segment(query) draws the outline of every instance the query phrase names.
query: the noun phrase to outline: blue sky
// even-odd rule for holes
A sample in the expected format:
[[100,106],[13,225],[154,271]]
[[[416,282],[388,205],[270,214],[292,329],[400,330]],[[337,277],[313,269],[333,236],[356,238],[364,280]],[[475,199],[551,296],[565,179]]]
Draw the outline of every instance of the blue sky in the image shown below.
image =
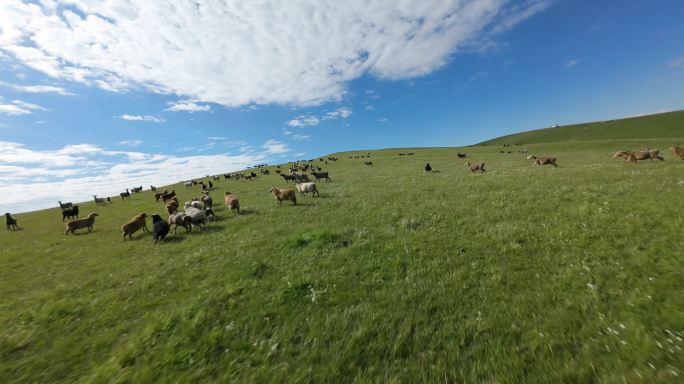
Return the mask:
[[466,145],[513,132],[564,124],[684,109],[684,1],[462,0],[420,0],[377,1],[370,5],[360,1],[235,2],[213,7],[203,3],[185,9],[148,1],[103,4],[88,0],[26,2],[9,0],[0,3],[0,190],[7,197],[0,210],[15,212],[53,206],[56,200],[89,199],[92,194],[111,195],[133,185],[165,184],[197,176],[234,170],[249,165],[315,157],[336,151],[393,147]]

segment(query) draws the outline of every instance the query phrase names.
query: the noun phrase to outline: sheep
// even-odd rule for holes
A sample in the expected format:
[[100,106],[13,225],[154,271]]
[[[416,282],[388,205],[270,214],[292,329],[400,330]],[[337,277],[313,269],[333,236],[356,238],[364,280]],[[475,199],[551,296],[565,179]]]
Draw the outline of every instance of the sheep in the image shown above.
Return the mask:
[[554,168],[559,166],[556,163],[556,158],[554,157],[538,157],[534,155],[527,156],[527,160],[534,160],[534,164],[537,166],[545,165],[549,165],[549,164],[554,166]]
[[619,151],[614,154],[612,158],[620,157],[624,157],[626,162],[632,162],[637,163],[638,160],[643,160],[650,159],[652,160],[657,158],[661,161],[665,160],[659,154],[659,149],[646,149],[648,150],[636,151]]
[[284,174],[280,174],[280,176],[282,176],[286,183],[287,182],[291,180],[293,181],[293,182],[297,180],[295,176],[293,175]]
[[239,199],[234,195],[230,192],[226,192],[224,198],[225,204],[228,209],[232,211],[236,211],[238,215],[239,213],[240,215],[240,206]]
[[170,225],[165,221],[161,217],[159,214],[153,214],[152,217],[153,229],[152,233],[155,240],[156,245],[158,241],[162,241],[168,233],[170,229]]
[[320,198],[320,194],[317,189],[316,184],[312,182],[309,182],[305,183],[300,183],[296,184],[296,186],[299,191],[301,196],[303,196],[307,193],[311,192],[314,198],[317,194]]
[[180,212],[176,212],[169,215],[169,224],[174,226],[174,235],[179,225],[186,229],[186,233],[190,233],[192,225],[192,220],[191,216],[185,213]]
[[684,148],[678,147],[673,147],[669,149],[673,152],[673,154],[677,156],[681,159],[684,160]]
[[216,216],[214,212],[211,208],[207,207],[205,207],[204,210],[205,215],[207,218],[208,221],[211,218],[216,218]]
[[208,188],[209,190],[213,190],[213,186],[214,186],[212,182],[210,181],[212,180],[208,180],[207,182],[208,184]]
[[208,192],[204,192],[202,196],[201,195],[201,200],[204,204],[206,207],[211,208],[213,207],[213,199],[209,196]]
[[146,219],[147,215],[144,213],[140,213],[137,215],[128,222],[121,227],[123,233],[123,237],[125,241],[128,234],[130,240],[132,238],[132,234],[142,228],[144,232],[150,232],[146,226]]
[[74,205],[70,202],[65,203],[61,203],[61,201],[58,201],[59,205],[60,205],[60,209],[65,210],[63,209],[70,208]]
[[184,186],[187,188],[191,188],[193,185],[192,181],[188,181],[184,183]]
[[130,194],[129,189],[126,189],[126,191],[121,193],[120,194],[122,200],[124,200],[126,198],[130,199]]
[[158,192],[154,193],[155,202],[159,202],[160,197],[163,195],[167,194],[168,192],[169,191],[165,190],[162,192]]
[[97,196],[95,195],[93,195],[94,200],[96,205],[106,205],[107,203],[107,199],[105,198],[97,198]]
[[295,173],[291,176],[294,176],[295,180],[301,182],[306,181],[304,182],[309,182],[310,180],[306,174],[299,174]]
[[459,152],[457,154],[458,159],[459,158],[465,158],[468,156],[465,153]]
[[185,210],[185,213],[191,217],[191,221],[192,225],[202,228],[202,224],[207,224],[207,217],[200,202],[186,202],[184,206]]
[[467,162],[466,167],[467,165],[472,173],[479,171],[482,173],[484,173],[486,172],[485,168],[485,164],[484,162],[480,164],[472,164],[472,166],[470,162]]
[[326,182],[332,181],[331,180],[329,177],[329,176],[328,172],[312,172],[311,175],[315,177],[315,181],[317,181],[320,179],[326,179]]
[[10,215],[10,213],[5,213],[7,230],[15,230],[20,229],[17,224],[17,220]]
[[150,186],[151,191],[156,192],[157,188],[155,187],[157,186],[151,185]]
[[373,162],[371,160],[370,162],[364,161],[364,164],[368,166],[373,166]]
[[78,218],[79,214],[79,209],[78,205],[73,205],[73,207],[68,209],[63,210],[62,213],[63,217],[62,220],[63,222],[65,218],[73,219],[74,218]]
[[271,189],[271,193],[278,202],[280,206],[284,200],[293,202],[293,206],[297,204],[295,191],[291,189],[281,189],[274,187]]
[[176,190],[173,190],[169,193],[167,193],[160,196],[160,197],[165,204],[166,202],[166,201],[171,199],[172,198],[176,196],[175,191]]
[[91,232],[95,221],[95,217],[99,215],[94,212],[89,214],[86,218],[74,220],[66,224],[65,237],[70,232],[75,235],[75,230],[84,228],[88,228],[88,231]]
[[427,163],[424,168],[426,172],[432,172],[432,168],[430,164],[428,163]]

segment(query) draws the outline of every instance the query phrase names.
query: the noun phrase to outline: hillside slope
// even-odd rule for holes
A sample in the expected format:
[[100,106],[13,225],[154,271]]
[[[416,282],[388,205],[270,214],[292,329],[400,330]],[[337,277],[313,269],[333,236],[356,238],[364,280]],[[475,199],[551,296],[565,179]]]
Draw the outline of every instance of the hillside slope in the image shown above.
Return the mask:
[[638,117],[570,125],[523,132],[492,139],[478,144],[479,145],[496,145],[520,143],[528,144],[533,143],[544,143],[566,141],[604,140],[613,139],[665,138],[684,138],[684,110]]

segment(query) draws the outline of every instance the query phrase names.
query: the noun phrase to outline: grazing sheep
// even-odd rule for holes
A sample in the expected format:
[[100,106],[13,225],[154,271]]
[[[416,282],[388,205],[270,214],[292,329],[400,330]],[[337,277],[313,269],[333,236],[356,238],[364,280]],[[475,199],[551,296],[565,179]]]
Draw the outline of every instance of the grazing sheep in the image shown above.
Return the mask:
[[424,168],[426,172],[432,172],[432,168],[430,164],[428,163],[427,163]]
[[166,201],[171,199],[172,198],[176,196],[175,191],[176,190],[172,190],[170,193],[162,194],[160,197],[165,204],[166,202]]
[[132,234],[142,228],[144,232],[150,232],[146,226],[146,219],[147,215],[144,213],[140,213],[132,219],[121,227],[123,233],[123,237],[125,241],[127,234],[129,237],[129,239],[132,239]]
[[671,150],[671,151],[682,160],[684,160],[684,148],[678,147],[673,147],[669,149]]
[[279,205],[282,205],[282,201],[289,201],[293,202],[293,206],[297,204],[295,191],[291,189],[281,189],[274,187],[270,190],[275,199],[277,200]]
[[547,165],[552,165],[555,167],[554,168],[559,166],[556,163],[556,158],[554,157],[538,157],[534,155],[531,155],[526,158],[529,160],[534,160],[534,164],[536,164],[536,166]]
[[156,202],[159,202],[160,197],[163,195],[167,194],[168,192],[169,191],[165,190],[162,192],[158,192],[154,193],[154,197]]
[[20,229],[17,224],[17,220],[10,215],[10,213],[5,213],[6,222],[7,230],[13,230]]
[[65,236],[70,232],[75,235],[75,230],[84,228],[88,228],[89,232],[92,231],[95,220],[95,217],[99,215],[93,212],[89,214],[86,218],[74,220],[66,224]]
[[308,182],[306,183],[300,183],[296,184],[296,186],[299,191],[301,196],[303,196],[307,193],[311,192],[313,197],[317,196],[316,195],[320,196],[320,194],[314,182]]
[[486,172],[485,168],[485,164],[484,162],[480,164],[471,164],[469,161],[466,165],[469,167],[470,171],[474,173],[474,172],[481,171],[479,172],[484,173]]
[[121,193],[120,194],[122,200],[124,200],[126,198],[130,199],[130,194],[129,189],[126,189],[126,191]]
[[326,182],[332,181],[331,180],[329,177],[329,173],[327,172],[312,172],[311,175],[315,177],[315,181],[317,181],[320,179],[326,179]]
[[186,233],[190,233],[192,225],[192,220],[191,216],[185,213],[180,212],[176,212],[169,215],[169,224],[174,226],[174,235],[179,225],[186,229]]
[[168,233],[170,229],[170,225],[165,221],[161,217],[159,214],[153,214],[152,217],[153,229],[152,233],[155,240],[156,245],[158,241],[162,241]]
[[614,154],[612,158],[620,157],[624,157],[626,162],[632,162],[637,163],[638,160],[642,160],[651,159],[649,160],[658,159],[664,161],[663,157],[659,156],[659,149],[646,149],[648,150],[636,151],[619,151]]
[[62,211],[62,216],[63,214],[62,222],[66,218],[72,219],[74,218],[78,218],[79,214],[79,210],[78,205],[74,205],[72,208],[66,209]]
[[287,182],[291,180],[293,182],[297,180],[295,176],[293,175],[284,174],[280,174],[280,176],[282,176],[286,183]]
[[74,205],[70,202],[65,203],[61,203],[61,201],[58,201],[59,205],[60,205],[60,209],[65,210],[63,209],[70,208]]
[[459,152],[457,153],[457,157],[461,158],[465,158],[468,156],[465,153]]
[[201,200],[204,204],[206,207],[211,208],[213,207],[213,199],[209,196],[208,192],[204,192],[202,196],[201,195]]
[[373,166],[373,162],[371,161],[367,162],[369,161],[364,161],[364,164],[368,166]]
[[234,195],[230,192],[226,192],[224,198],[225,204],[228,209],[232,211],[236,211],[239,215],[240,213],[240,205],[239,201],[235,195]]

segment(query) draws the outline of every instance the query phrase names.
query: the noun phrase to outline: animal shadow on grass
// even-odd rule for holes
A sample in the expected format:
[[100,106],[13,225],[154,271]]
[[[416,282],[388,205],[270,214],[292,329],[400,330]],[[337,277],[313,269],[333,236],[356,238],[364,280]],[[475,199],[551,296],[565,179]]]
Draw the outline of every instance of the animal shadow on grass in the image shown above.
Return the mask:
[[[241,209],[239,214],[235,213],[232,213],[232,217],[237,218],[241,216],[247,216],[254,215],[258,213],[258,211],[253,209]],[[226,215],[227,217],[231,217],[231,213],[227,213]]]
[[185,241],[186,236],[185,232],[181,237],[180,233],[176,234],[170,233],[170,234],[166,236],[163,240],[160,240],[157,244],[157,245],[167,243],[179,243]]

